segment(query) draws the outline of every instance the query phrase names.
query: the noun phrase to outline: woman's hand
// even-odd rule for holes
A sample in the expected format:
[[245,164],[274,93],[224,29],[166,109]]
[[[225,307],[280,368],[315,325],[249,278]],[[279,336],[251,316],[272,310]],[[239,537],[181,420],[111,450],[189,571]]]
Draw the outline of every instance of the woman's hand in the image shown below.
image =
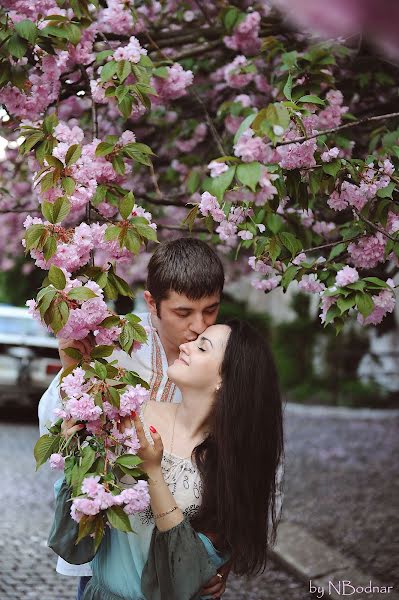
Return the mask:
[[85,425],[81,423],[79,424],[75,424],[78,422],[74,419],[66,419],[62,421],[61,428],[61,435],[66,439],[70,438],[73,435],[77,432],[81,430],[85,427]]
[[144,431],[142,423],[139,417],[136,413],[132,413],[132,417],[126,417],[122,419],[120,429],[122,433],[127,429],[135,428],[140,445],[140,447],[136,454],[144,461],[138,467],[150,476],[161,473],[161,463],[164,449],[161,437],[154,427],[150,426],[151,437],[154,443],[153,445],[148,441]]

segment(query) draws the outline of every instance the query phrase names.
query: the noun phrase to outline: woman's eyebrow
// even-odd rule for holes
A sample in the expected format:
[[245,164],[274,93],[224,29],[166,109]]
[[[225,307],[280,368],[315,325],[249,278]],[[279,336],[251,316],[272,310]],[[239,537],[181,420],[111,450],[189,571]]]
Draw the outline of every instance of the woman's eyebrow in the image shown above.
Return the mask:
[[210,339],[206,338],[205,336],[201,336],[200,339],[200,341],[205,341],[209,342],[213,349],[213,345]]

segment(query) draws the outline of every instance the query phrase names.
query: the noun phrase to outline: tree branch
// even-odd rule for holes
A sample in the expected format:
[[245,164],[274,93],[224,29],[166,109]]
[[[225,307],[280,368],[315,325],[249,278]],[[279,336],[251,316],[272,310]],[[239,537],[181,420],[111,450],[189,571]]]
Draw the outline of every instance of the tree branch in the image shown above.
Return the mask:
[[342,130],[358,126],[370,122],[390,119],[394,118],[399,117],[399,112],[395,112],[386,114],[363,118],[355,122],[348,123],[337,127],[324,130],[312,135],[308,136],[304,136],[291,140],[284,141],[276,143],[274,147],[277,147],[305,141],[325,135],[330,133],[334,133]]
[[393,237],[382,228],[362,215],[354,206],[353,210],[361,220],[367,224],[375,230],[379,232],[387,238],[396,243],[398,243],[397,239]]

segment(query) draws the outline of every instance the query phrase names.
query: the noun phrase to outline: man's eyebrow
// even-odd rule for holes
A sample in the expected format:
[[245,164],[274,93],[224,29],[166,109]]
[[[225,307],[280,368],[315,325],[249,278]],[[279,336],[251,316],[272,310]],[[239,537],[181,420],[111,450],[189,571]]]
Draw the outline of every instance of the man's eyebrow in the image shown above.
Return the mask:
[[201,341],[208,341],[212,347],[213,349],[213,345],[210,339],[209,339],[204,336],[202,336],[198,339]]
[[205,307],[205,310],[210,310],[208,309],[214,308],[220,305],[220,301],[218,301],[216,302],[211,305]]

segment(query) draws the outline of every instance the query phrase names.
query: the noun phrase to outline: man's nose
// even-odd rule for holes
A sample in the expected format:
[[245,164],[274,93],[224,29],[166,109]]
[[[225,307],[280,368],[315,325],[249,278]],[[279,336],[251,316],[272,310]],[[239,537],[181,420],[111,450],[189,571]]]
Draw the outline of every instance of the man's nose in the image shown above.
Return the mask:
[[207,327],[202,314],[197,314],[199,315],[194,316],[192,322],[191,320],[190,329],[191,331],[197,334],[197,336],[204,332]]

